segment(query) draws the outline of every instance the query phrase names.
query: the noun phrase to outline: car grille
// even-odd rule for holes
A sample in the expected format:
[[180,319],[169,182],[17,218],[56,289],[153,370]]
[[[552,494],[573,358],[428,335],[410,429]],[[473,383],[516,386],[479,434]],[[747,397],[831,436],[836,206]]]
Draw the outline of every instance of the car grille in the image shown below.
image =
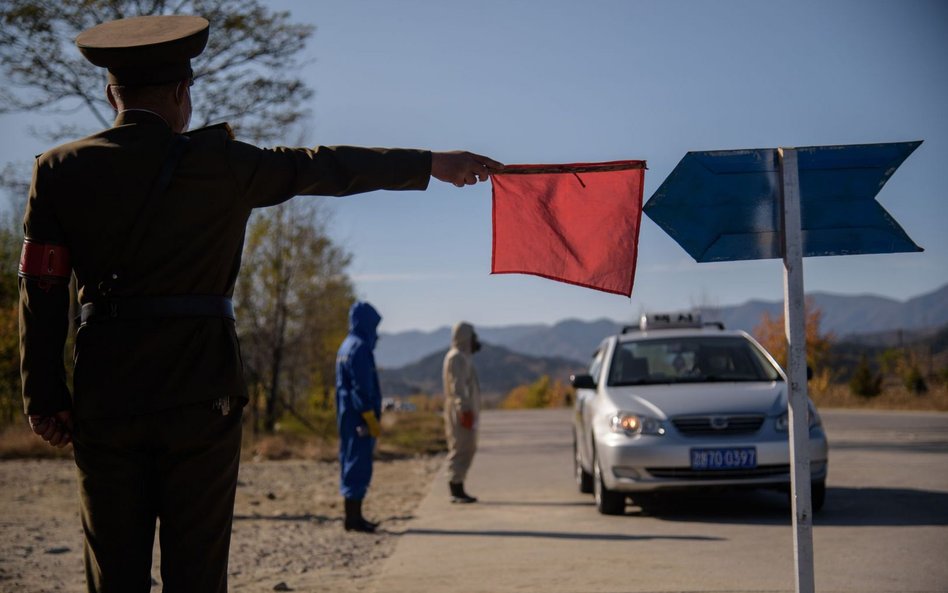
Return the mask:
[[728,436],[740,434],[750,434],[758,431],[764,422],[764,415],[740,415],[738,416],[708,416],[678,417],[671,420],[675,427],[680,433],[686,436]]
[[655,478],[686,479],[695,480],[705,479],[709,480],[754,478],[774,476],[789,474],[790,470],[789,464],[781,465],[765,465],[754,468],[746,469],[702,470],[695,470],[688,468],[646,468],[647,472]]

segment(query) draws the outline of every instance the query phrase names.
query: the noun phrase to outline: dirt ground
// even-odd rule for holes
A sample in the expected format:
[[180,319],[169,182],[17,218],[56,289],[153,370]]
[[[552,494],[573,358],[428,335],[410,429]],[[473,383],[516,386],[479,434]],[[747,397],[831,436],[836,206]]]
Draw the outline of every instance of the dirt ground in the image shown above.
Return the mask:
[[[305,592],[330,591],[348,593],[365,590],[385,558],[391,554],[401,533],[441,465],[443,457],[430,457],[376,462],[372,487],[365,502],[365,514],[370,520],[382,521],[381,532],[373,535],[346,533],[342,527],[342,506],[338,488],[338,464],[314,461],[243,461],[240,471],[229,565],[229,589],[234,592],[294,591]],[[0,592],[36,592],[79,593],[85,590],[82,554],[82,531],[79,517],[74,464],[67,460],[13,460],[0,462]],[[159,557],[156,551],[153,573],[154,591],[160,591]]]

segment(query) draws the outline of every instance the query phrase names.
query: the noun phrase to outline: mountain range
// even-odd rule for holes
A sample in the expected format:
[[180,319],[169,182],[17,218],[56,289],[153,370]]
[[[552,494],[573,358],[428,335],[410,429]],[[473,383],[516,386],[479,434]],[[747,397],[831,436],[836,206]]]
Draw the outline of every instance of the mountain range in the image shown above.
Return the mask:
[[[539,357],[522,354],[501,346],[484,343],[481,351],[476,354],[475,362],[481,391],[487,403],[496,403],[515,387],[533,382],[543,375],[547,375],[556,380],[567,381],[570,374],[582,372],[583,364],[572,360],[558,357]],[[442,366],[447,347],[410,364],[397,369],[379,369],[381,392],[387,396],[405,396],[419,393],[438,394],[442,389]]]
[[[903,301],[872,295],[840,295],[820,292],[808,293],[808,297],[822,312],[821,331],[834,333],[838,340],[859,341],[861,337],[888,335],[890,341],[899,339],[903,335],[931,332],[948,324],[948,284],[934,291]],[[482,342],[509,353],[558,360],[554,365],[566,362],[583,366],[602,338],[621,329],[623,322],[606,319],[588,321],[569,319],[552,325],[530,324],[495,327],[476,327]],[[431,358],[442,357],[450,342],[450,328],[444,327],[429,332],[413,331],[383,334],[375,353],[380,368],[393,369]],[[739,305],[706,308],[701,312],[705,321],[722,321],[726,327],[752,332],[765,312],[773,316],[780,315],[783,309],[783,301],[752,300]],[[518,361],[536,368],[545,364],[535,361]],[[477,357],[479,361],[484,360],[487,349]]]

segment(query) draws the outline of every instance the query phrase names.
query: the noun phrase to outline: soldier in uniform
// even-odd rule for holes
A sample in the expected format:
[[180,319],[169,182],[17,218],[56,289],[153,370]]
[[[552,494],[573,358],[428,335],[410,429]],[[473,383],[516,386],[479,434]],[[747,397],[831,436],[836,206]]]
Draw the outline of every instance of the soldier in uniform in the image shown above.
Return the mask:
[[[247,400],[231,298],[239,268],[246,223],[253,209],[279,204],[297,195],[346,195],[375,190],[424,190],[432,176],[460,187],[485,180],[500,163],[467,152],[435,153],[422,150],[337,147],[263,149],[235,140],[226,123],[186,133],[190,117],[191,60],[204,50],[210,24],[197,16],[153,16],[106,22],[81,33],[75,41],[86,59],[108,70],[107,97],[118,113],[112,128],[47,151],[36,160],[24,221],[25,240],[19,268],[21,371],[25,411],[34,431],[55,447],[73,442],[79,480],[88,591],[146,592],[151,588],[150,572],[156,520],[160,520],[161,573],[165,591],[206,593],[226,590],[227,563],[240,445],[240,410]],[[62,357],[69,313],[68,281],[76,274],[82,321],[76,339],[73,393],[67,387]]]

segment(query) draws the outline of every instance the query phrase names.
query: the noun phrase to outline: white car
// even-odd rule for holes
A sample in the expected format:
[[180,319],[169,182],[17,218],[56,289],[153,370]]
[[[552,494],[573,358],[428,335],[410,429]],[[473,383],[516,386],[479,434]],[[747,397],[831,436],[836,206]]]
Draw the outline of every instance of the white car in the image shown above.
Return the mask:
[[[667,314],[644,317],[640,325],[604,339],[593,355],[587,374],[573,376],[572,383],[576,390],[574,425],[574,470],[580,491],[594,493],[598,510],[604,514],[624,514],[627,496],[667,489],[706,487],[755,487],[788,490],[791,481],[787,382],[782,370],[770,354],[744,331],[725,330],[721,324],[703,324],[696,314]],[[808,399],[809,446],[811,475],[811,501],[814,511],[823,506],[828,465],[828,446],[819,413]]]

